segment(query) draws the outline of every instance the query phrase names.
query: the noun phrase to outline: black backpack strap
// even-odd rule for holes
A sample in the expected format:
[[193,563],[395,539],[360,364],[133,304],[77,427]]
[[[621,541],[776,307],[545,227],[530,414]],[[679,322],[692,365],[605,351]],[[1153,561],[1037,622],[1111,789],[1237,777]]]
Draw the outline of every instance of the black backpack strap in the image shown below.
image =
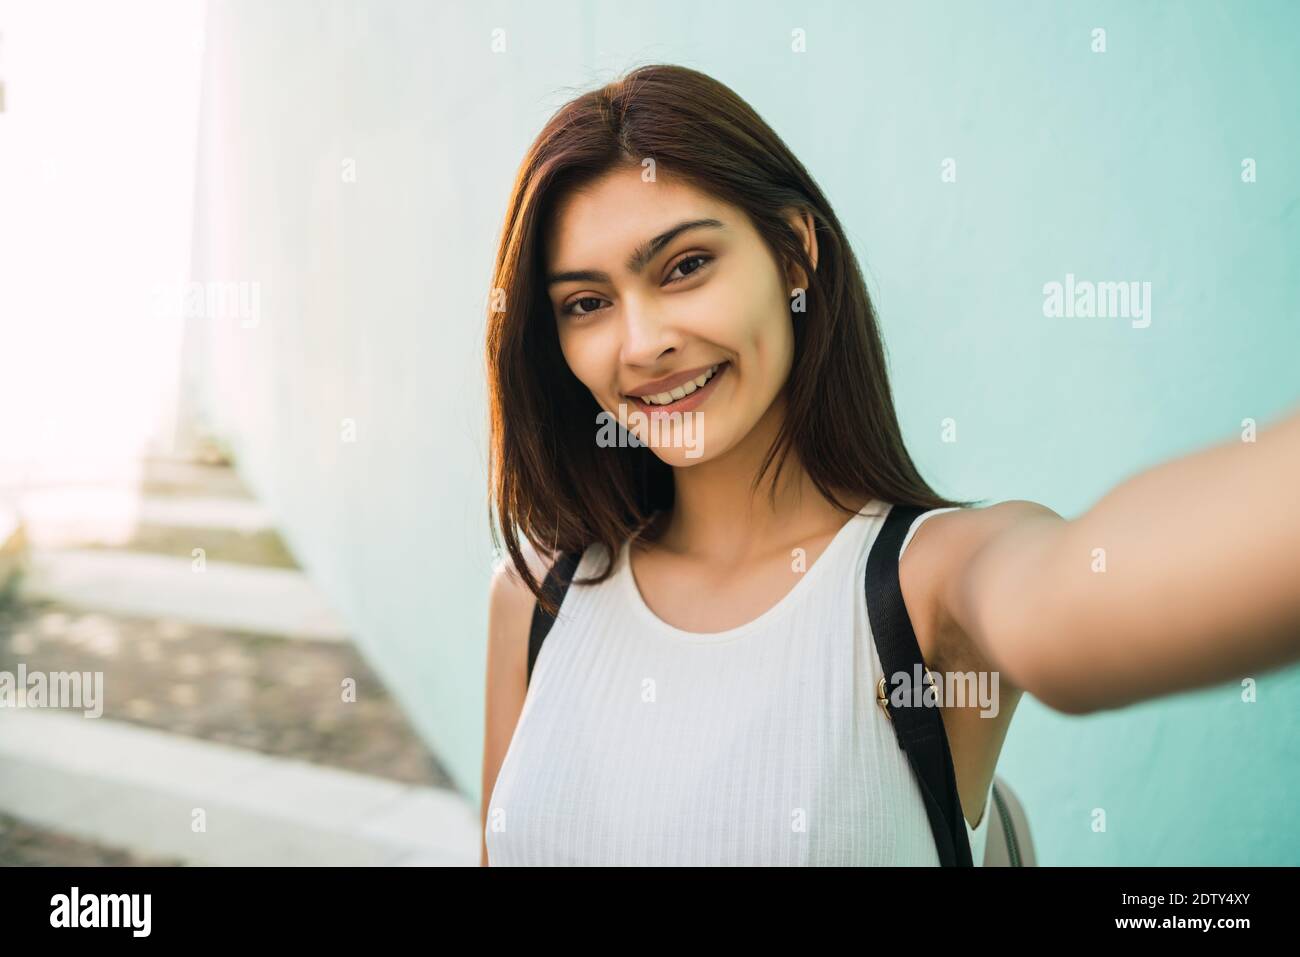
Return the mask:
[[[581,551],[563,553],[551,568],[543,582],[543,592],[553,600],[557,608],[561,605],[580,562],[582,555]],[[530,629],[526,684],[530,682],[535,663],[543,643],[555,620],[554,616],[548,615],[538,601],[535,606]]]
[[865,589],[869,619],[886,682],[887,712],[902,750],[906,753],[918,781],[942,866],[972,866],[971,848],[957,788],[955,772],[940,709],[926,706],[898,707],[892,702],[893,676],[901,672],[908,676],[909,705],[915,666],[925,667],[920,648],[903,599],[899,577],[899,552],[912,523],[926,510],[915,506],[892,505],[871,549],[866,566]]

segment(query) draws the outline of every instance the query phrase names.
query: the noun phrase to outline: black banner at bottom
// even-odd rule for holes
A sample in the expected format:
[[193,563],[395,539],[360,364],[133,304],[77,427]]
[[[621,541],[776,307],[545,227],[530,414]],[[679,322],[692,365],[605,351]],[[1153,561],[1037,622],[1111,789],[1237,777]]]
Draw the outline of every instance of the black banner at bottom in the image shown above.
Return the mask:
[[[535,931],[541,926],[572,928],[574,920],[654,935],[681,923],[698,939],[701,924],[714,924],[733,943],[745,920],[809,931],[815,921],[841,934],[856,920],[869,940],[954,939],[1048,932],[1053,943],[1113,935],[1185,941],[1190,934],[1230,945],[1237,935],[1262,931],[1286,935],[1291,927],[1293,868],[1039,868],[859,870],[703,869],[579,868],[548,874],[498,868],[8,868],[0,871],[0,930],[7,945],[76,936],[78,944],[152,940],[205,944],[277,943],[341,945],[409,931],[425,944],[464,929]],[[480,912],[495,921],[479,925]]]

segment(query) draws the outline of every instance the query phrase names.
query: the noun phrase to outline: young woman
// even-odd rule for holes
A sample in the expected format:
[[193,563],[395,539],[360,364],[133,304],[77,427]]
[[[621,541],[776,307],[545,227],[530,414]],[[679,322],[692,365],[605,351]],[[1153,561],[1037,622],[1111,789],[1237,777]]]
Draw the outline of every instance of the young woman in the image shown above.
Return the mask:
[[[936,864],[936,850],[914,777],[875,698],[880,669],[862,591],[867,554],[891,506],[923,506],[901,548],[900,585],[925,663],[934,671],[997,673],[997,708],[942,707],[973,859],[982,860],[990,785],[1010,720],[1024,691],[1065,713],[1082,714],[1273,669],[1300,655],[1300,415],[1261,431],[1255,443],[1230,443],[1159,466],[1124,482],[1073,521],[1026,500],[981,507],[940,497],[921,478],[901,439],[876,318],[853,252],[827,199],[778,136],[731,90],[699,72],[652,65],[566,104],[549,122],[525,157],[509,205],[497,260],[487,338],[494,504],[509,559],[498,568],[490,591],[482,864]],[[562,552],[583,557],[528,684],[528,629],[546,572]]]

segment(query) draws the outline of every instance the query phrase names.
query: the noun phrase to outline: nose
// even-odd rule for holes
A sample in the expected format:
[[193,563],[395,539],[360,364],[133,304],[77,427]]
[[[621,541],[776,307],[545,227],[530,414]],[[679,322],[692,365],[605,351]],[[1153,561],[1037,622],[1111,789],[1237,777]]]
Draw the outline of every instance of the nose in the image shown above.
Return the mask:
[[623,322],[624,335],[620,353],[620,361],[627,366],[653,367],[664,357],[674,350],[680,351],[683,344],[683,337],[679,330],[647,300],[625,299]]

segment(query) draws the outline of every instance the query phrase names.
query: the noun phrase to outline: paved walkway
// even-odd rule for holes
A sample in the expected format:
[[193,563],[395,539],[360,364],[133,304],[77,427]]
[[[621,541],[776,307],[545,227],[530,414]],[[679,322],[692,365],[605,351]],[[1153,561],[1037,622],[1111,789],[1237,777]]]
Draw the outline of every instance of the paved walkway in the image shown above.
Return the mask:
[[212,865],[333,865],[461,864],[476,851],[476,815],[456,793],[194,739],[113,720],[87,720],[79,714],[49,710],[21,710],[6,714],[0,725],[0,807],[23,821],[97,843],[127,848],[134,854]]
[[[104,506],[121,490],[45,489],[19,503],[30,541],[30,565],[17,603],[0,610],[0,672],[103,672],[103,716],[45,708],[0,709],[0,864],[478,864],[478,812],[462,797],[348,639],[346,629],[297,566],[260,508],[229,469],[154,462],[132,503],[129,523]],[[195,548],[203,549],[203,568],[195,572]]]

